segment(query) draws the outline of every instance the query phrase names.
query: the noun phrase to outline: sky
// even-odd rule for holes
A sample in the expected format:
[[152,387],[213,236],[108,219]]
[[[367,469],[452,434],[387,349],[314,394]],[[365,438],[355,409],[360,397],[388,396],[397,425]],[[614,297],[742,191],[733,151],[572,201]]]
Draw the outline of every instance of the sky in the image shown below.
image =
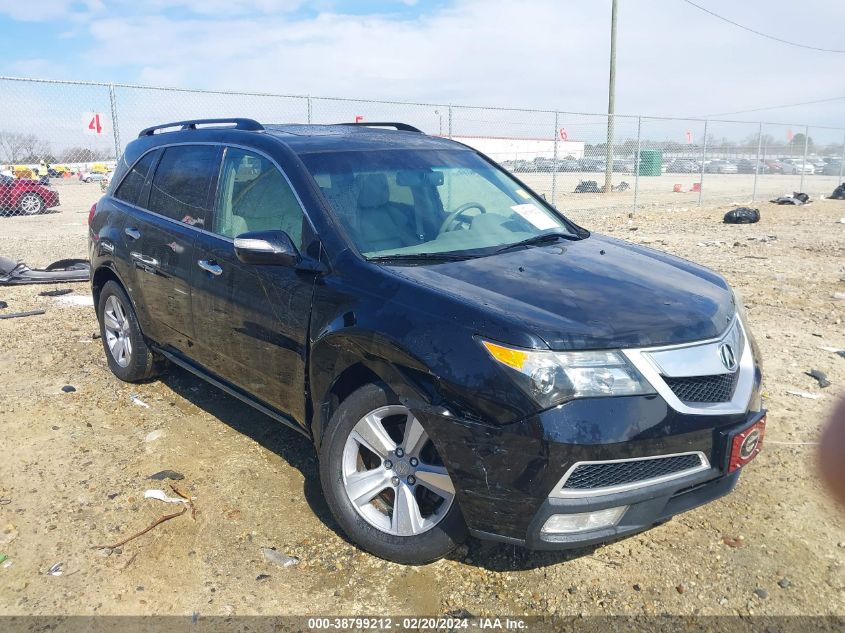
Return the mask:
[[[249,0],[0,0],[0,75],[292,94],[537,108],[599,113],[607,111],[610,0]],[[845,55],[805,50],[758,37],[707,15],[681,0],[620,0],[616,113],[696,117],[845,96],[841,79]],[[696,0],[709,9],[755,29],[813,46],[844,49],[845,3],[838,0]],[[845,126],[845,101],[726,115],[730,119]]]

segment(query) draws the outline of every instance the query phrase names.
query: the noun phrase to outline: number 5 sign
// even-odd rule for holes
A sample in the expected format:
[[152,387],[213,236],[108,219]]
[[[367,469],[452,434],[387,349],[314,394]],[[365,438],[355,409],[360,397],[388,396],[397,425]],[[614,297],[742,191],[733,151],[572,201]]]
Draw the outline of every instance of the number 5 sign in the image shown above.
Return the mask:
[[85,112],[82,116],[84,127],[85,125],[85,133],[92,135],[99,136],[105,133],[105,118],[101,113],[93,112]]

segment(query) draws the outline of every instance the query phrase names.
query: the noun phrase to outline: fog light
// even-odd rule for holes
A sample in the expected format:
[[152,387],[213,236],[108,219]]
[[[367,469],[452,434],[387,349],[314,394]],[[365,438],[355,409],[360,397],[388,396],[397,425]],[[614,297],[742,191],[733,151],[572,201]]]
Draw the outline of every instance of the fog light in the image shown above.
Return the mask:
[[570,514],[559,514],[553,515],[546,521],[541,530],[542,534],[558,534],[582,532],[615,526],[629,506],[620,506],[593,512]]

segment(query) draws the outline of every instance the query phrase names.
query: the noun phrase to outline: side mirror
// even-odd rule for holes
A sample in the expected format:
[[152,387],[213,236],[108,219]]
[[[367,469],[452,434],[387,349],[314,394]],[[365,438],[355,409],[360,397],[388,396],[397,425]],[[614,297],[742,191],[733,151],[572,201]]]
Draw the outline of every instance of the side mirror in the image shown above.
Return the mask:
[[300,262],[300,256],[289,235],[283,231],[278,230],[249,232],[239,235],[234,239],[234,249],[239,260],[245,264],[260,265],[272,265],[294,267]]

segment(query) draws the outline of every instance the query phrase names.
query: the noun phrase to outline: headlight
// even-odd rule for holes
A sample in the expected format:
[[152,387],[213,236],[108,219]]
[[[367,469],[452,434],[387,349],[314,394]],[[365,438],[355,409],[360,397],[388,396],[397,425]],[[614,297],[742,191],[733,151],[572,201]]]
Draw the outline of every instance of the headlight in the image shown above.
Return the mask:
[[598,351],[564,352],[527,350],[509,347],[487,341],[481,341],[489,354],[497,361],[510,369],[518,385],[545,408],[575,398],[638,395],[656,393],[652,387],[627,360],[619,351]]

